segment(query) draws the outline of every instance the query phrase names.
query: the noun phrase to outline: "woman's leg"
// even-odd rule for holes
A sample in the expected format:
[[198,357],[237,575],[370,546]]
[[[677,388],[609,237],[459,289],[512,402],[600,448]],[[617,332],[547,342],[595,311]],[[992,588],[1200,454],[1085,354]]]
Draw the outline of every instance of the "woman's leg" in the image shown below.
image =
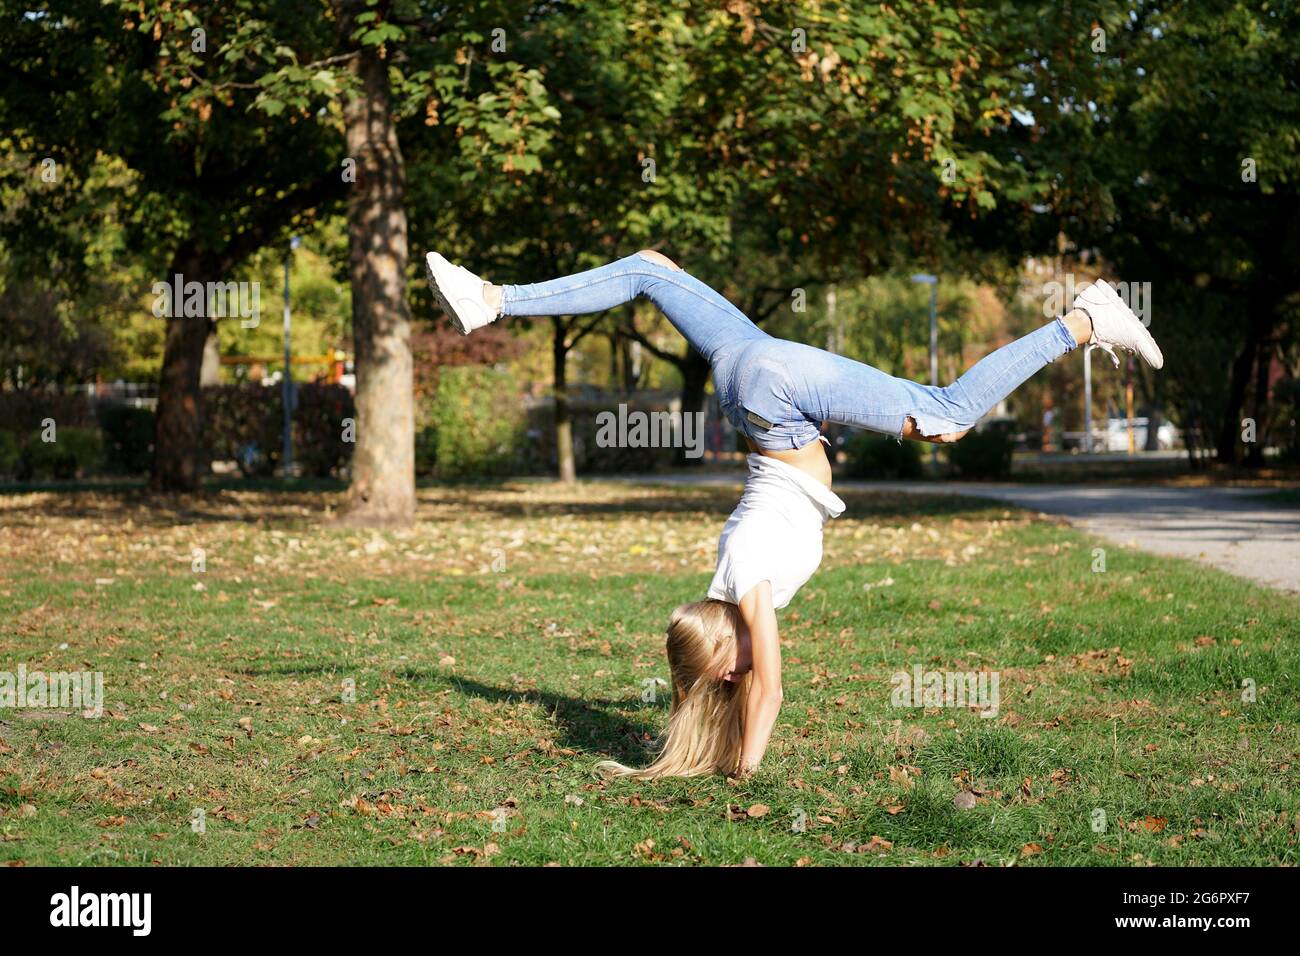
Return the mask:
[[1087,341],[1092,329],[1084,313],[1073,312],[985,356],[955,382],[945,387],[931,386],[896,378],[865,364],[807,347],[791,358],[794,399],[807,417],[875,431],[901,438],[950,441],[959,438],[993,407],[1041,368]]
[[744,340],[768,337],[751,320],[713,289],[684,271],[661,254],[647,250],[585,272],[533,284],[500,286],[500,307],[503,315],[526,316],[587,314],[603,311],[629,302],[641,295],[651,299],[681,334],[711,365],[722,348]]

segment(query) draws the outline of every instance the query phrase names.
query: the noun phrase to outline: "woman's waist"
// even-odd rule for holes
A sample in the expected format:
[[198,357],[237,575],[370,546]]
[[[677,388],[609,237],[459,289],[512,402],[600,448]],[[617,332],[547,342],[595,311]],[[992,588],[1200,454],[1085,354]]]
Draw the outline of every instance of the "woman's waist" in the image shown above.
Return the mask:
[[801,541],[821,540],[823,528],[827,518],[826,513],[803,491],[768,479],[760,480],[750,479],[732,516],[751,525],[766,524],[768,531]]
[[832,482],[832,471],[829,458],[823,448],[823,442],[829,447],[829,442],[822,435],[818,440],[791,450],[754,449],[755,453],[781,462],[792,467],[830,490]]

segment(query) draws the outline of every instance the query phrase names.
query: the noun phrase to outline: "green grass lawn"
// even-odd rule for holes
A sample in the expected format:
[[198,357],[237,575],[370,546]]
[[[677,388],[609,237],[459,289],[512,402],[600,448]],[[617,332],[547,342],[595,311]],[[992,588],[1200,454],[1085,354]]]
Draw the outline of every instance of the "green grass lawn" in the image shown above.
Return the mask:
[[[661,633],[674,604],[703,596],[719,531],[737,490],[524,483],[422,489],[419,522],[407,531],[373,533],[329,527],[335,492],[226,489],[202,498],[154,501],[134,491],[0,495],[0,670],[103,671],[106,713],[99,719],[43,708],[0,710],[0,860],[12,864],[711,864],[1267,865],[1300,863],[1299,603],[1201,566],[1101,544],[1061,524],[987,502],[847,492],[848,514],[828,526],[823,567],[782,616],[785,703],[760,773],[739,786],[719,777],[649,784],[595,780],[590,766],[607,754],[638,763],[666,717],[666,693],[642,703],[645,682],[667,677]],[[999,672],[1001,700],[996,718],[965,709],[892,707],[890,675],[923,670]],[[1106,547],[1105,572],[1094,572],[1094,547]],[[1256,701],[1242,701],[1242,680],[1254,681]]]

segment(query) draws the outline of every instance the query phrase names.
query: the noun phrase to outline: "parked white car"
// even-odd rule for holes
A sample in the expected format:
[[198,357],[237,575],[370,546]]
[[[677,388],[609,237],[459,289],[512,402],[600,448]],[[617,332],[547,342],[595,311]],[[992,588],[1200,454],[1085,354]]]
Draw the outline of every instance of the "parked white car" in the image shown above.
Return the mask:
[[[1105,447],[1108,452],[1128,452],[1128,420],[1121,418],[1112,418],[1108,420]],[[1157,427],[1157,447],[1162,450],[1175,447],[1179,437],[1177,428],[1165,421]],[[1149,425],[1149,418],[1132,418],[1135,450],[1141,451],[1146,448]]]

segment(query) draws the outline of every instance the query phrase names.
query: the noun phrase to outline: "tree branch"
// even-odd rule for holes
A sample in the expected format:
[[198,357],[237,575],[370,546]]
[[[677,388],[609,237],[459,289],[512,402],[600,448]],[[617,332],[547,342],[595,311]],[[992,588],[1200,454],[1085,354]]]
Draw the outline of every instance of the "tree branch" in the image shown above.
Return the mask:
[[684,367],[686,360],[685,356],[669,352],[656,346],[651,342],[637,329],[630,319],[627,324],[621,327],[623,334],[637,342],[657,358],[672,364],[680,369]]
[[605,318],[609,311],[609,309],[599,313],[570,341],[566,343],[566,352],[571,350]]

